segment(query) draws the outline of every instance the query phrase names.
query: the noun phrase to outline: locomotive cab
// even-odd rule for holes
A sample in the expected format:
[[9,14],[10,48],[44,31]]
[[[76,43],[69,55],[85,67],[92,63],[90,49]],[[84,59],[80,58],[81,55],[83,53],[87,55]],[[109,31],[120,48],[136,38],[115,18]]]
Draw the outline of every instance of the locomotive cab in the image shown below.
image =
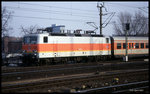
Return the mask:
[[23,52],[30,53],[37,52],[37,46],[38,40],[38,36],[25,36],[23,40],[23,47],[22,45],[23,49]]
[[31,63],[33,61],[37,61],[38,59],[38,35],[36,34],[32,34],[28,35],[25,35],[23,39],[22,49],[23,51],[23,63]]

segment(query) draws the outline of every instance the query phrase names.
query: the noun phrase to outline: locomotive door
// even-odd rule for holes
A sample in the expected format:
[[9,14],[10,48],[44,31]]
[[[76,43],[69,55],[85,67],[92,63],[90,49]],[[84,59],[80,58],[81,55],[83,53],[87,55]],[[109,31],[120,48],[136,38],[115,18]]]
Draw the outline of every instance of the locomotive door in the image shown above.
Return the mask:
[[98,45],[99,43],[98,48],[98,55],[102,55],[102,46],[101,45],[102,41],[100,40],[98,40]]
[[53,43],[53,53],[54,57],[57,57],[58,55],[58,50],[57,52],[58,48],[57,46],[59,45],[57,44],[58,42],[54,40]]
[[109,45],[110,41],[109,38],[106,38],[106,51],[107,53],[105,54],[109,55],[110,54],[109,47],[110,49]]
[[73,48],[74,50],[74,38],[72,37],[70,37],[70,44],[71,42],[70,51],[70,56],[74,56],[74,53],[75,55]]
[[103,53],[103,39],[100,39],[99,42],[99,55],[102,55]]
[[90,54],[92,57],[93,53],[93,37],[90,37]]

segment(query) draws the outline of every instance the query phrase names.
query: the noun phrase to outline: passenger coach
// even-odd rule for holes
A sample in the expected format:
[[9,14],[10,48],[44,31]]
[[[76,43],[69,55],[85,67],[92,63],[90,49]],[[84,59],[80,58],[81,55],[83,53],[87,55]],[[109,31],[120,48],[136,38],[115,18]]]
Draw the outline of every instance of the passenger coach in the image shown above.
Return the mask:
[[[130,57],[137,56],[148,56],[149,50],[148,37],[131,36],[128,36],[128,54]],[[112,48],[113,52],[112,55],[117,56],[115,57],[120,57],[125,56],[126,52],[126,44],[125,37],[123,36],[114,36],[113,39],[112,47],[113,49]]]

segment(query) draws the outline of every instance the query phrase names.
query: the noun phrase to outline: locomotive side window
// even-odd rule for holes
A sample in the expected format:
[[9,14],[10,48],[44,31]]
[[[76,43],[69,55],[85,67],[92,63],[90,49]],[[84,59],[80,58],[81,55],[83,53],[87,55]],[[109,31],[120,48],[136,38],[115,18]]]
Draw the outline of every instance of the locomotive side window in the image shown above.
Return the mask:
[[48,42],[48,37],[43,37],[43,42],[46,43]]
[[117,43],[117,49],[121,49],[121,43]]
[[135,46],[135,48],[139,48],[139,43],[136,43]]
[[109,43],[109,38],[106,38],[106,43]]
[[141,43],[141,48],[144,48],[144,43]]

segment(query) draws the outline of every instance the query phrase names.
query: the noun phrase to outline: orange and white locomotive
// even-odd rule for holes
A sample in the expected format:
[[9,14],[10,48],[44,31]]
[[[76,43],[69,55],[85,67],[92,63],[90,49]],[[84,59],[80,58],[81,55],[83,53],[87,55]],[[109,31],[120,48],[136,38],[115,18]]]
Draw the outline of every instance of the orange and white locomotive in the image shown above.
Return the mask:
[[69,59],[78,60],[82,58],[83,57],[91,57],[100,56],[102,59],[102,56],[109,57],[111,56],[111,42],[110,37],[104,37],[96,35],[91,36],[91,35],[72,34],[66,35],[68,34],[47,33],[44,33],[40,34],[33,34],[25,35],[24,37],[23,48],[25,60],[29,59],[29,57],[31,57],[35,59],[42,60],[46,59],[51,61],[57,60],[61,58],[62,60],[65,59],[65,60]]

